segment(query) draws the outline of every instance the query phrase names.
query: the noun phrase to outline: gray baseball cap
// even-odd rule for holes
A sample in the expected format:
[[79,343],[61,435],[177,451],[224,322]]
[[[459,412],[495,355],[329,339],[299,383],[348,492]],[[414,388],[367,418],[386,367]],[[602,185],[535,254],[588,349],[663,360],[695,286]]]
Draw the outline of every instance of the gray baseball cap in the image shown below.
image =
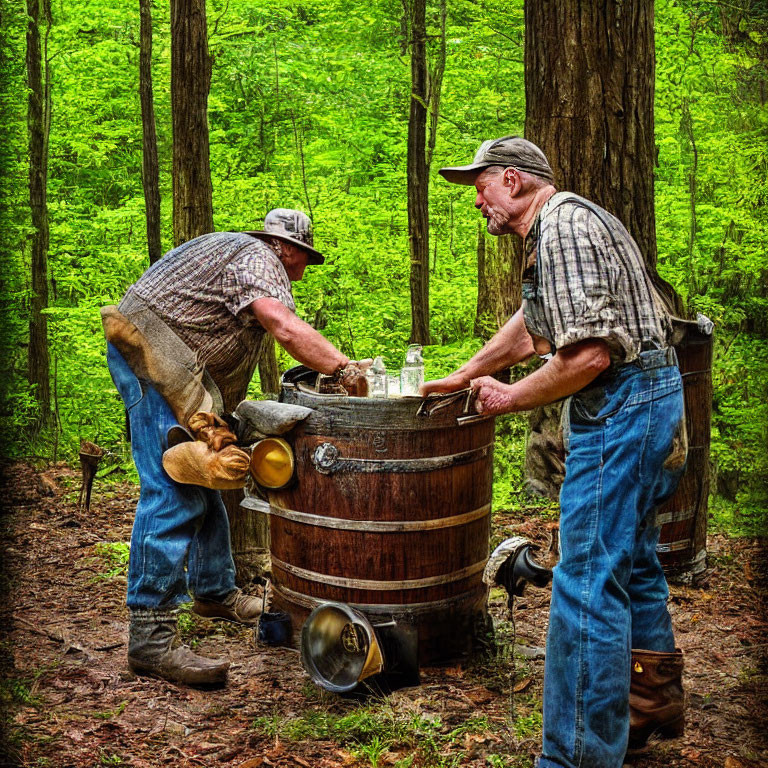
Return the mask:
[[309,217],[301,211],[292,209],[278,208],[270,211],[265,218],[263,230],[255,231],[250,231],[246,233],[255,236],[268,236],[303,248],[308,254],[308,264],[324,264],[324,256],[313,247],[313,234],[312,223]]
[[472,164],[462,166],[441,168],[439,172],[448,182],[465,185],[472,185],[481,171],[488,167],[497,166],[512,167],[518,170],[529,173],[553,182],[554,176],[550,165],[542,150],[530,141],[518,136],[508,136],[500,138],[484,141],[476,153]]

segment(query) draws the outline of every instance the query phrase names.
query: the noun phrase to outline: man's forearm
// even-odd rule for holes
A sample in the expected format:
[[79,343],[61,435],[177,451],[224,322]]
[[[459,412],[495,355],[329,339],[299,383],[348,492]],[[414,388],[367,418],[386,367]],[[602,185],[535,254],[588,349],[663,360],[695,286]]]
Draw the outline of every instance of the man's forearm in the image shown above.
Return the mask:
[[322,373],[330,374],[349,363],[349,359],[311,326],[276,300],[265,298],[253,302],[251,308],[258,321],[290,355],[303,364]]
[[562,349],[543,366],[514,384],[506,385],[488,377],[473,379],[472,386],[478,390],[478,411],[486,413],[495,414],[528,410],[557,401],[582,389],[610,365],[610,357],[607,346],[599,340],[590,340]]
[[510,319],[474,356],[457,370],[471,379],[479,376],[493,374],[529,358],[534,352],[533,342],[525,327],[522,309],[520,309]]
[[490,375],[526,359],[534,353],[533,342],[525,327],[522,309],[520,309],[494,336],[488,343],[469,360],[452,373],[444,378],[426,382],[420,388],[420,393],[424,396],[434,393],[451,392],[467,387],[472,379],[485,375]]

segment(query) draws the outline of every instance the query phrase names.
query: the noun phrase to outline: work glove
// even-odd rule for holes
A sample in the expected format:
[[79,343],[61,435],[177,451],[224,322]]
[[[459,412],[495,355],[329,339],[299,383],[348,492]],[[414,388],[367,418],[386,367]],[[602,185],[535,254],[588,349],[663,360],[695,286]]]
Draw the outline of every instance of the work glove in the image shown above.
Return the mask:
[[178,483],[196,485],[215,490],[230,490],[244,487],[250,463],[249,454],[233,445],[227,445],[220,450],[214,450],[202,440],[180,443],[164,452],[162,460],[163,467],[170,477]]

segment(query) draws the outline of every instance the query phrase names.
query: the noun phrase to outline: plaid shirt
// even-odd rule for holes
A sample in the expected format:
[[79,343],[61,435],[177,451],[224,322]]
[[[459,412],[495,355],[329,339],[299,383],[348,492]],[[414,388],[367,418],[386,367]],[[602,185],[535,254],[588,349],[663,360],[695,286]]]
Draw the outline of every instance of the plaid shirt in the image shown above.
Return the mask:
[[669,318],[656,296],[637,245],[619,220],[598,206],[571,193],[556,193],[544,204],[526,238],[523,280],[523,304],[525,323],[530,334],[542,337],[550,343],[552,351],[588,339],[600,339],[608,343],[613,362],[629,362],[637,357],[643,342],[650,341],[666,347],[670,323]]
[[256,299],[267,297],[275,298],[291,310],[295,311],[290,281],[282,264],[274,252],[262,241],[245,233],[224,232],[202,235],[172,250],[147,270],[127,292],[119,307],[121,311],[129,312],[133,295],[142,300],[195,352],[219,386],[234,376],[238,382],[249,381],[257,364],[260,345],[265,331],[247,307]]

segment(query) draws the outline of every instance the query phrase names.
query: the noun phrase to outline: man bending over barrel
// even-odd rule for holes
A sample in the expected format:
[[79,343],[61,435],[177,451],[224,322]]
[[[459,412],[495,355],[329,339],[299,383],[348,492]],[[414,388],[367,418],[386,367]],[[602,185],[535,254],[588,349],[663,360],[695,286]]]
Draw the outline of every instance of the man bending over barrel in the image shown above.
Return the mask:
[[[228,519],[218,488],[242,487],[249,456],[232,444],[236,439],[219,416],[231,412],[243,398],[256,366],[262,341],[268,332],[297,360],[323,373],[339,375],[342,379],[359,378],[360,368],[296,315],[290,282],[301,279],[308,264],[323,264],[323,256],[314,248],[310,218],[298,210],[276,209],[268,213],[262,231],[213,233],[200,236],[170,251],[129,288],[118,307],[105,307],[102,311],[110,373],[128,411],[133,456],[140,478],[141,491],[132,533],[127,592],[130,621],[128,664],[134,671],[188,684],[223,683],[229,664],[227,660],[203,658],[178,642],[176,623],[177,607],[194,595],[193,610],[203,616],[253,624],[260,611],[260,601],[236,589]],[[199,439],[174,445],[180,439]]]
[[[627,747],[642,746],[651,732],[680,736],[683,728],[682,655],[675,645],[667,604],[668,588],[655,550],[659,534],[654,511],[675,490],[686,458],[685,422],[681,381],[674,351],[668,344],[670,320],[654,294],[639,248],[621,223],[602,208],[574,194],[555,191],[551,167],[541,149],[520,137],[484,141],[470,165],[439,170],[449,182],[476,186],[476,203],[493,235],[515,233],[524,240],[523,306],[477,354],[448,377],[423,384],[422,394],[448,392],[469,386],[476,392],[478,412],[497,414],[527,410],[571,396],[566,405],[566,473],[560,496],[561,559],[554,572],[545,667],[543,745],[538,767],[621,768]],[[536,353],[549,358],[543,367],[509,386],[489,376]]]

